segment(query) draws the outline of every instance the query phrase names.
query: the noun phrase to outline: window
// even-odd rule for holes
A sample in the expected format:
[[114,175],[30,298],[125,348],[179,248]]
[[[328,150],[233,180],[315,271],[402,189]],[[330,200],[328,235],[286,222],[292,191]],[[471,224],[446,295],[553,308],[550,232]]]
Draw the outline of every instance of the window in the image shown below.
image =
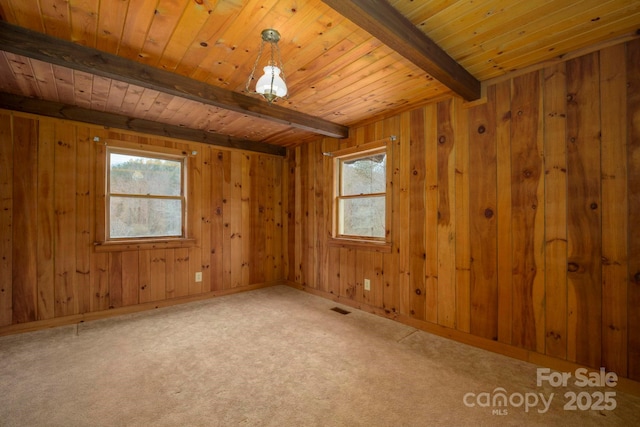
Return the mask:
[[123,239],[177,238],[185,238],[186,199],[185,194],[185,156],[162,154],[109,146],[106,151],[106,192],[105,196],[106,240],[111,241]]
[[349,149],[334,153],[334,211],[335,217],[334,238],[345,239],[376,242],[386,242],[388,233],[387,206],[387,157],[386,146],[379,144],[367,144],[366,149],[361,147],[355,152]]

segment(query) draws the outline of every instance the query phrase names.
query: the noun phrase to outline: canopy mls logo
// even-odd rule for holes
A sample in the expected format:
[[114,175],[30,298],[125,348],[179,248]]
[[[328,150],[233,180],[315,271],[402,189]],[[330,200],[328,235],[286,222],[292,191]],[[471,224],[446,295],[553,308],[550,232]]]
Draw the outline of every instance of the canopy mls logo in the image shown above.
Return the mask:
[[[516,392],[508,394],[506,388],[498,387],[491,392],[467,393],[463,396],[463,403],[468,407],[490,408],[493,415],[509,415],[509,408],[523,408],[525,413],[535,409],[539,413],[546,413],[550,409],[555,393],[546,394],[539,392],[530,392],[522,393]],[[555,388],[559,387],[600,388],[612,388],[617,385],[618,377],[614,372],[606,372],[605,368],[601,368],[598,372],[590,371],[585,368],[577,368],[573,374],[569,372],[553,372],[548,368],[537,368],[536,386],[541,387],[547,385]],[[568,391],[563,394],[564,400],[563,409],[568,411],[585,410],[611,411],[615,409],[617,404],[615,391]]]
[[516,392],[508,395],[506,389],[499,387],[490,392],[472,393],[466,393],[462,399],[466,407],[476,407],[491,408],[493,415],[508,415],[508,407],[524,407],[524,411],[528,413],[532,409],[536,409],[540,413],[546,413],[549,409],[555,393],[551,393],[548,398],[542,393],[529,392],[525,393],[520,393]]

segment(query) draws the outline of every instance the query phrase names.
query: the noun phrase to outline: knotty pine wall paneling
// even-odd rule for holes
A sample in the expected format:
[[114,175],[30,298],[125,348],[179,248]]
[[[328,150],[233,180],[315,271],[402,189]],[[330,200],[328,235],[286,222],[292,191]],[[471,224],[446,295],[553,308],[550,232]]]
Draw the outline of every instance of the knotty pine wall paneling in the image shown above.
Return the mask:
[[540,203],[544,199],[542,135],[540,115],[541,109],[540,84],[540,72],[536,71],[513,79],[511,98],[511,201],[512,295],[512,344],[530,350],[544,352],[544,313],[542,309],[544,294],[544,260],[542,247],[544,236],[544,203]]
[[496,206],[497,202],[496,185],[497,174],[495,124],[495,87],[488,89],[487,102],[471,110],[469,114],[469,151],[471,160],[469,164],[470,188],[469,216],[470,226],[469,244],[470,248],[470,293],[471,311],[470,318],[470,333],[493,340],[497,339],[498,288],[497,283],[497,245]]
[[[289,256],[296,257],[287,278],[310,292],[479,346],[539,362],[555,360],[611,370],[636,381],[640,380],[640,233],[637,225],[640,209],[640,39],[561,62],[554,63],[487,85],[486,102],[466,105],[459,99],[448,99],[352,129],[350,139],[339,141],[328,137],[290,151],[288,159],[289,200],[296,205],[288,211]],[[321,153],[383,138],[397,134],[398,140],[389,144],[390,168],[387,187],[391,203],[391,251],[381,252],[330,242],[327,228],[317,225],[318,211],[325,215],[332,201],[330,168]],[[361,287],[364,278],[373,279],[370,293]]]
[[[94,319],[111,311],[126,312],[269,285],[284,280],[287,244],[283,239],[283,215],[289,208],[288,198],[283,201],[283,157],[220,148],[208,145],[121,132],[54,119],[2,110],[0,114],[0,289],[0,334],[82,320],[90,313]],[[95,247],[96,233],[106,223],[98,214],[98,201],[104,196],[105,180],[97,171],[98,162],[105,154],[105,144],[94,142],[94,137],[139,144],[152,150],[156,146],[198,153],[189,157],[188,229],[195,242],[192,246],[166,247],[162,245],[147,247],[130,246],[107,250]],[[203,282],[194,282],[197,271],[203,272]]]
[[629,232],[627,191],[626,184],[628,177],[626,156],[627,144],[626,137],[627,123],[619,117],[627,117],[626,95],[626,68],[618,65],[625,62],[625,45],[617,45],[600,51],[600,90],[603,108],[601,112],[601,162],[602,263],[602,342],[609,344],[602,347],[602,361],[614,371],[627,375],[627,330],[626,323],[628,312],[626,301],[627,290],[626,281],[628,264],[627,259],[627,248],[618,242],[624,242]]
[[567,175],[566,114],[567,105],[566,98],[566,63],[561,63],[543,70],[543,113],[545,168],[545,194],[544,198],[545,228],[545,339],[546,354],[562,359],[567,357],[567,250]]
[[14,167],[13,162],[14,144],[4,143],[12,140],[12,121],[10,116],[6,114],[0,114],[0,142],[3,142],[0,146],[0,326],[11,324],[13,319],[12,307],[13,295],[13,224],[13,208],[15,204],[13,198],[14,191],[13,180]]
[[[640,76],[640,43],[636,42],[627,44],[626,64],[617,63],[618,67],[626,65],[627,83],[627,108],[626,113],[628,130],[626,131],[628,148],[622,153],[626,155],[627,168],[628,220],[629,229],[626,240],[618,243],[621,251],[624,251],[625,242],[628,249],[627,257],[628,263],[626,286],[627,295],[626,299],[628,314],[627,323],[628,377],[640,380],[640,310],[637,309],[640,305],[640,226],[637,221],[640,216]],[[624,318],[621,325],[617,328],[624,328]]]

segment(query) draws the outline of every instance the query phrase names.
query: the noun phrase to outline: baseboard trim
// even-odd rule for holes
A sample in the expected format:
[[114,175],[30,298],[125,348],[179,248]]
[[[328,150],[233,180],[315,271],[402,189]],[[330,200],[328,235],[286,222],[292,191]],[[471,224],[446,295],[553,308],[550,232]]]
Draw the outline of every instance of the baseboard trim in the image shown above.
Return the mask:
[[[332,301],[360,310],[384,317],[429,333],[456,341],[468,345],[551,369],[561,372],[574,372],[579,368],[585,368],[592,372],[598,372],[596,369],[565,360],[559,359],[532,351],[480,337],[474,335],[396,313],[391,313],[383,309],[313,288],[286,280],[283,284]],[[640,396],[640,382],[619,376],[619,381],[614,390]]]
[[277,281],[234,288],[175,298],[110,309],[94,312],[72,315],[63,317],[9,325],[0,327],[0,336],[36,331],[61,326],[80,323],[122,315],[146,311],[214,298],[244,292],[260,289],[282,284],[282,281]]

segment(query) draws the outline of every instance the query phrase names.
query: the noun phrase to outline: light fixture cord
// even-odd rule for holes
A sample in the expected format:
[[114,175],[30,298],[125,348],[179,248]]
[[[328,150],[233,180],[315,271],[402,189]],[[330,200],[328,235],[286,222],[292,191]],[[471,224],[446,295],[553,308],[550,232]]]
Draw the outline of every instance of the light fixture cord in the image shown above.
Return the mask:
[[253,66],[251,73],[247,81],[246,86],[245,88],[247,92],[251,93],[252,92],[250,89],[250,85],[254,77],[255,71],[258,65],[260,59],[262,55],[263,49],[265,42],[266,41],[262,40],[260,45],[258,54]]
[[270,42],[271,44],[271,59],[270,57],[271,73],[272,73],[270,85],[270,91],[273,96],[273,91],[275,76],[275,68],[273,67],[279,66],[281,65],[274,62],[275,58],[274,51],[278,49],[277,48],[274,42]]
[[276,51],[277,51],[278,59],[278,65],[280,70],[280,74],[282,79],[285,83],[286,85],[286,81],[283,63],[281,56],[281,53],[279,48],[277,48]]

